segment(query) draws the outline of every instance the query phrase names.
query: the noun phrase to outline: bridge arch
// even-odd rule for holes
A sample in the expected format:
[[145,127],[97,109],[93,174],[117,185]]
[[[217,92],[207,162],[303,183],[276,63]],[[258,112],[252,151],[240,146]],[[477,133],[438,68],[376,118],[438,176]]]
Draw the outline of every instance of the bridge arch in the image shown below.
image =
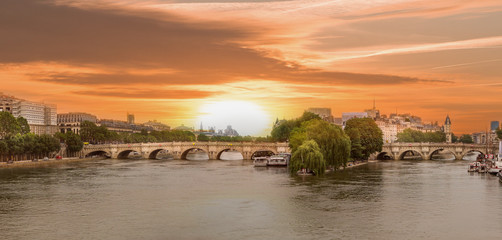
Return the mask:
[[157,159],[159,153],[163,151],[168,152],[166,153],[170,154],[169,150],[163,148],[159,148],[159,149],[154,150],[151,152],[150,153],[148,157],[150,159]]
[[124,150],[120,152],[117,156],[117,159],[127,159],[130,153],[134,152],[138,152],[137,151],[130,149],[126,150]]
[[456,153],[455,155],[455,152],[449,149],[443,148],[439,148],[431,150],[429,156],[428,154],[427,160],[433,160],[433,155],[434,155],[441,152],[442,151],[444,151],[448,152],[454,156],[456,160],[458,157]]
[[424,160],[426,159],[423,154],[418,151],[411,149],[406,149],[401,152],[400,152],[398,156],[398,160],[404,160],[404,158],[407,154],[411,153],[413,157],[414,156],[418,156],[422,159],[420,160]]
[[463,152],[460,159],[462,159],[462,161],[467,154],[476,152],[482,155],[485,155],[485,153],[479,150],[475,149],[470,149],[468,150]]
[[192,147],[187,149],[182,152],[181,157],[180,159],[183,160],[188,160],[187,157],[188,154],[192,152],[201,151],[205,153],[207,157],[207,159],[200,159],[203,160],[208,160],[209,158],[208,152],[201,148],[196,147]]
[[380,152],[376,157],[377,160],[393,160],[394,158],[391,152]]
[[103,150],[97,150],[86,154],[85,156],[86,158],[88,157],[99,156],[103,156],[109,158],[111,157],[111,153],[108,152]]
[[270,156],[278,153],[270,149],[261,149],[259,150],[255,150],[251,155],[251,159],[255,158],[253,157],[266,156]]
[[[221,156],[224,152],[228,152],[233,151],[238,152],[240,155],[239,159],[236,160],[243,160],[244,158],[243,153],[233,148],[227,148],[225,149],[224,149],[218,152],[216,159],[218,160],[222,160],[221,157]],[[227,159],[222,159],[225,160]]]

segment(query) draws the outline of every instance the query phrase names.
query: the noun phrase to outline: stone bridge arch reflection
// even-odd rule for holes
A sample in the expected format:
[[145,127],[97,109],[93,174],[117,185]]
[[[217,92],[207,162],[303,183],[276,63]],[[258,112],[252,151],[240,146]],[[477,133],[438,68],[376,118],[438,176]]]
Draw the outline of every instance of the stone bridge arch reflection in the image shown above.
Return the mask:
[[406,150],[399,154],[399,160],[425,160],[424,155],[423,155],[419,152],[415,150]]
[[252,159],[254,159],[254,157],[273,156],[272,155],[276,154],[274,151],[266,149],[261,149],[263,150],[258,150],[252,153],[251,158]]
[[223,150],[218,153],[216,159],[219,160],[242,160],[244,159],[243,154],[239,151],[235,149],[229,148]]
[[185,150],[181,155],[181,160],[209,160],[209,157],[208,152],[200,148],[195,147]]

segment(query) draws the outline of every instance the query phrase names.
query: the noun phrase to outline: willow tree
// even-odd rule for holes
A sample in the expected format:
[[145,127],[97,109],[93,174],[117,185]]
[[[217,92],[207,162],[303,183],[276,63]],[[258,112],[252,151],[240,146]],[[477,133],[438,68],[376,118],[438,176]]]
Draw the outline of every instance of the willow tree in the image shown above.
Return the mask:
[[296,150],[293,154],[290,163],[290,169],[291,173],[296,173],[300,170],[305,169],[309,170],[316,175],[324,175],[326,168],[326,162],[317,143],[313,140],[308,140],[303,142]]
[[290,137],[290,147],[294,153],[298,147],[308,140],[314,140],[319,147],[328,166],[337,169],[341,166],[346,166],[350,154],[351,144],[350,139],[339,126],[333,125],[323,120],[318,119],[314,119],[303,123],[302,123],[301,127],[293,130]]

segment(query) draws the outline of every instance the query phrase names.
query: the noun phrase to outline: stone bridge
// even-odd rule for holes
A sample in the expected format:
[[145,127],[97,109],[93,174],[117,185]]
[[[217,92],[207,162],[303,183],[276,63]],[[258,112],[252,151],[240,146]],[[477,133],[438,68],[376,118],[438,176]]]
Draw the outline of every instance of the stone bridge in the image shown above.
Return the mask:
[[483,154],[496,154],[498,150],[498,146],[494,145],[490,146],[477,144],[449,143],[392,143],[383,145],[382,152],[378,153],[373,156],[378,160],[383,160],[386,155],[393,159],[398,160],[402,160],[406,153],[411,152],[416,156],[420,156],[423,160],[431,160],[433,155],[443,150],[449,152],[453,154],[457,160],[461,160],[467,154],[471,152],[477,152]]
[[189,151],[196,149],[201,150],[207,153],[210,159],[219,159],[222,152],[232,150],[240,152],[243,155],[244,159],[251,159],[253,155],[258,152],[269,151],[275,154],[280,153],[289,153],[290,151],[287,143],[245,142],[165,142],[161,143],[142,143],[120,144],[85,145],[80,154],[81,156],[104,155],[113,158],[126,158],[132,152],[137,152],[144,158],[155,159],[160,151],[166,151],[176,159],[185,159]]

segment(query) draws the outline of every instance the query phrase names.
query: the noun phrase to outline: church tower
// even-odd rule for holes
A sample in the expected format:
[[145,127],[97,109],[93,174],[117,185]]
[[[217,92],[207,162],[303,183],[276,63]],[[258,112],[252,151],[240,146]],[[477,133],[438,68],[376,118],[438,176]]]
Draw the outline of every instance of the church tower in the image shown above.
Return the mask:
[[446,141],[447,143],[451,143],[452,141],[451,123],[451,121],[449,117],[449,115],[447,115],[444,126],[444,132],[446,135]]

